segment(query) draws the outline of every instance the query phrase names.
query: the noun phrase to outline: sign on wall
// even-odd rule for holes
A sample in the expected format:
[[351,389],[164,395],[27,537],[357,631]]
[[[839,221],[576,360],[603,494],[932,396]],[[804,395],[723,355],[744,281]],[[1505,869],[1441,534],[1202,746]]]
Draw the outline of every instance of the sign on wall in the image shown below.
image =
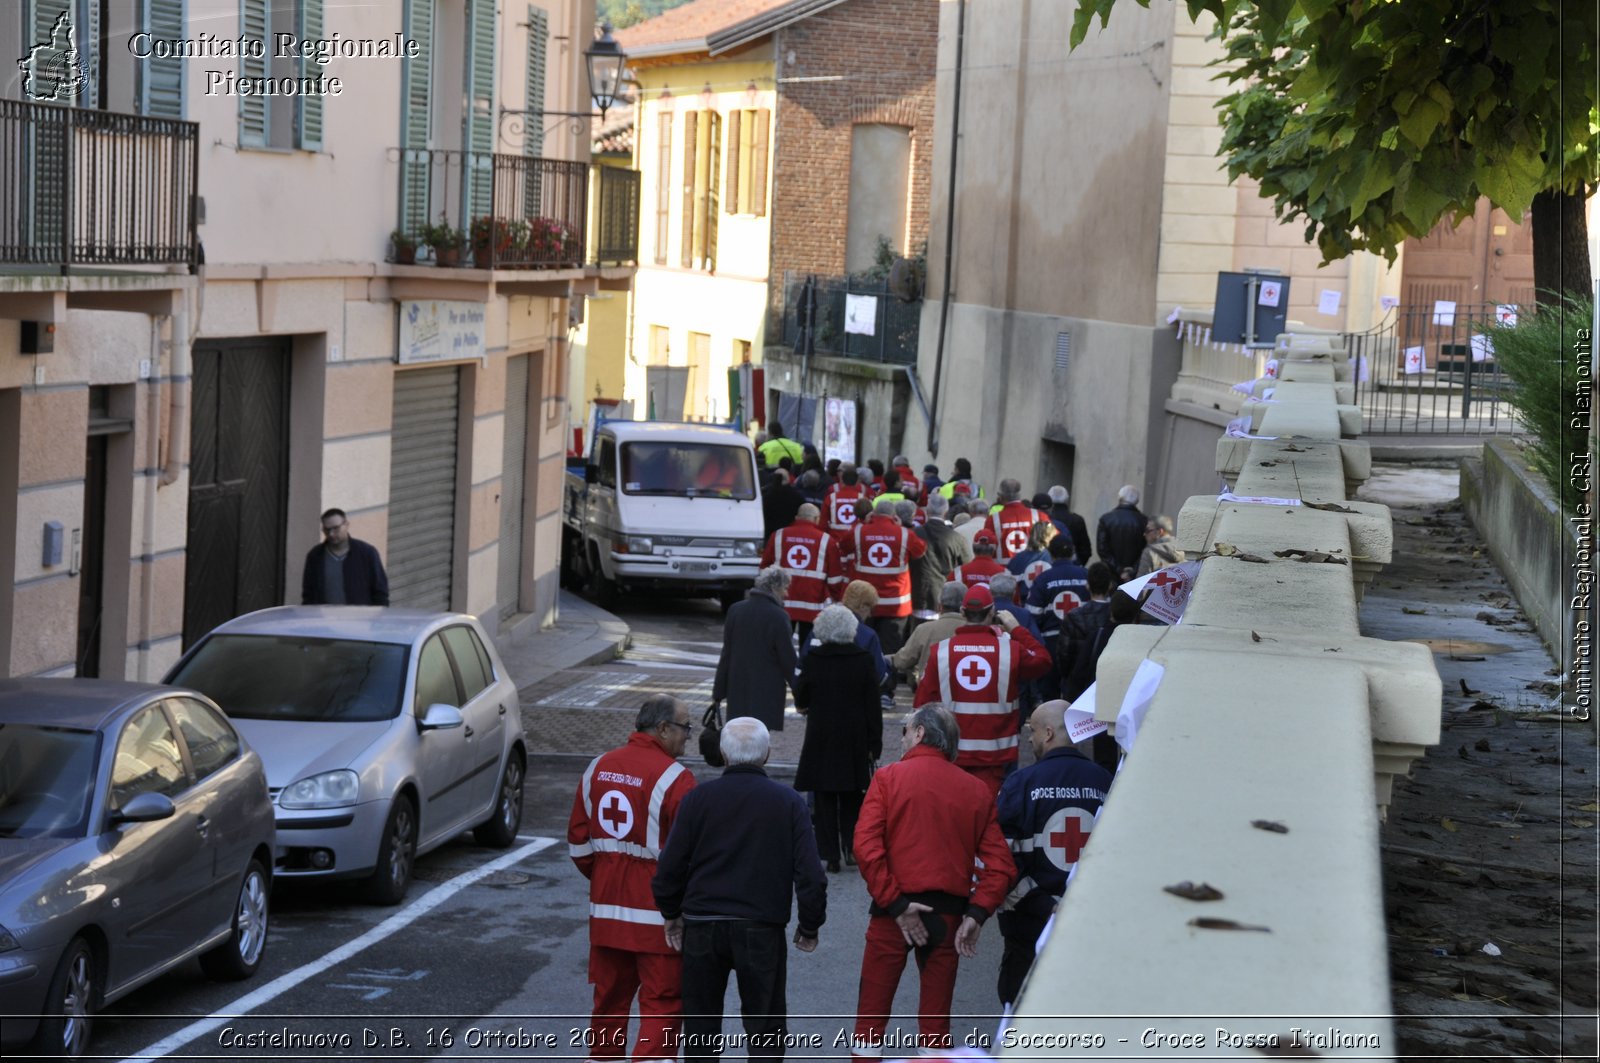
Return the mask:
[[829,397],[825,404],[824,447],[823,459],[825,463],[836,458],[843,462],[855,463],[856,459],[856,401]]
[[400,365],[481,358],[486,352],[486,317],[484,304],[464,301],[420,300],[401,302],[396,360]]

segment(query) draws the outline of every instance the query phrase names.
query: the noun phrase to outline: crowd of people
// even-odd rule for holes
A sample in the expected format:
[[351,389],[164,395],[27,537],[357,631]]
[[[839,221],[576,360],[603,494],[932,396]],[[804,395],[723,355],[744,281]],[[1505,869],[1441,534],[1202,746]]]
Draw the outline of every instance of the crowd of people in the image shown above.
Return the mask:
[[[920,972],[917,1050],[950,1047],[950,1010],[959,958],[974,956],[983,925],[996,911],[1004,948],[996,990],[1003,1006],[1016,1001],[1039,939],[1089,836],[1115,769],[1115,745],[1104,737],[1074,743],[1069,730],[1070,704],[1093,682],[1095,662],[1117,624],[1141,622],[1138,602],[1114,590],[1119,582],[1183,561],[1168,518],[1143,515],[1136,487],[1122,487],[1116,507],[1098,519],[1094,541],[1059,484],[1025,499],[1019,480],[1001,479],[990,498],[961,458],[946,481],[931,464],[918,477],[902,455],[887,463],[825,463],[773,423],[759,444],[768,535],[755,587],[728,611],[709,720],[728,704],[720,741],[725,773],[699,785],[677,759],[694,727],[686,704],[662,695],[645,702],[628,743],[589,764],[574,801],[568,836],[572,857],[590,882],[591,1059],[625,1058],[627,1014],[636,995],[641,1022],[632,1059],[716,1059],[722,1047],[722,1002],[730,972],[740,988],[745,1050],[753,1057],[782,1058],[786,1047],[787,926],[798,901],[797,949],[815,951],[826,916],[828,875],[855,866],[870,894],[870,916],[860,967],[851,1056],[868,1060],[883,1055],[892,1002],[909,957]],[[807,722],[793,787],[768,779],[764,767],[789,694]],[[902,681],[913,691],[898,761],[882,765],[884,714]],[[1024,739],[1035,759],[1019,769]]]

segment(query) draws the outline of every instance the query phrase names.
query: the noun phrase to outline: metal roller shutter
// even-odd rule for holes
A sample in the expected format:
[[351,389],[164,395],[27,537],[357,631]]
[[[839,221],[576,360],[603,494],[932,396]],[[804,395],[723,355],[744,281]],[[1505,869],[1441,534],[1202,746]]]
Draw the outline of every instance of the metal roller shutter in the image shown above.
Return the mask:
[[524,485],[526,453],[529,356],[508,358],[507,374],[501,497],[498,599],[502,618],[515,614],[519,610],[522,561]]
[[459,369],[453,366],[400,372],[395,375],[390,494],[388,571],[391,585],[391,604],[443,611],[450,608],[454,546],[459,398]]

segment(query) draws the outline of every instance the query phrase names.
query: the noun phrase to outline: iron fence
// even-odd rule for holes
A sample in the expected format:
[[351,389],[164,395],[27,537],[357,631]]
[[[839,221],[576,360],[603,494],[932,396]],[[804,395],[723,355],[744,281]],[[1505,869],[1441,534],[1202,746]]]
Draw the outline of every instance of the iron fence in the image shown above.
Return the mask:
[[435,263],[445,264],[451,242],[459,249],[459,264],[492,270],[582,266],[586,242],[588,167],[587,163],[494,153],[439,149],[401,149],[401,219],[397,228],[430,250]]
[[80,265],[144,265],[197,264],[198,246],[194,208],[198,182],[198,123],[14,100],[0,100],[0,264],[69,267]]
[[638,238],[640,217],[640,173],[636,170],[599,166],[596,196],[596,244],[592,261],[603,264],[637,263]]
[[1473,435],[1516,434],[1523,431],[1509,399],[1515,385],[1495,361],[1490,330],[1506,307],[1493,304],[1437,304],[1395,307],[1374,330],[1344,335],[1355,368],[1356,402],[1362,407],[1366,434],[1440,434]]
[[895,364],[916,363],[922,300],[906,302],[890,291],[888,281],[862,282],[849,277],[827,277],[784,271],[781,342],[799,353],[822,354]]

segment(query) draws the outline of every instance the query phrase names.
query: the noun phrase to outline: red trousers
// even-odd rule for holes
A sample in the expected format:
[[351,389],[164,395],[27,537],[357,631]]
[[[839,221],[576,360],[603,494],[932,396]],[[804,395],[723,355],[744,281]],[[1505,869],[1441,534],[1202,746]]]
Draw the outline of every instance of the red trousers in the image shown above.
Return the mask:
[[626,1058],[627,1028],[633,997],[638,994],[640,1025],[632,1056],[635,1063],[647,1060],[671,1060],[677,1057],[682,1014],[681,994],[682,954],[651,954],[591,945],[588,974],[594,987],[594,1004],[589,1033],[588,1058],[595,1060],[620,1060]]
[[[852,1059],[876,1059],[884,1055],[882,1044],[897,988],[909,954],[913,953],[894,918],[886,916],[872,916],[867,929],[860,976],[857,1019],[852,1047]],[[950,1015],[959,958],[953,943],[962,918],[956,915],[942,915],[947,931],[938,946],[915,950],[920,976],[918,1049],[950,1048]],[[895,1046],[887,1055],[900,1058],[912,1055],[904,1046]]]
[[1009,764],[992,764],[990,765],[979,765],[963,766],[963,770],[981,781],[989,788],[991,801],[996,799],[1009,772]]

